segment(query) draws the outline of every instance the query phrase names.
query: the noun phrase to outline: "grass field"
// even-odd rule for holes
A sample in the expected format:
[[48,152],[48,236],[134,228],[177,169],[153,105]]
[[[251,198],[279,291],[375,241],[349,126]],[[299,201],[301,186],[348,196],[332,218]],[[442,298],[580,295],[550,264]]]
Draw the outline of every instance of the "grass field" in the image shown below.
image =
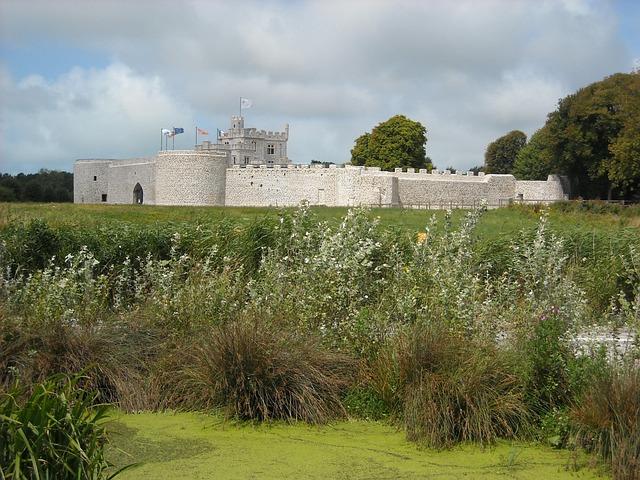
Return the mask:
[[[0,203],[0,227],[11,222],[40,218],[54,225],[100,226],[122,222],[144,225],[179,223],[203,224],[228,220],[246,225],[262,217],[275,217],[284,209],[253,207],[198,207],[107,205],[48,204],[26,203]],[[591,210],[562,211],[551,207],[549,221],[551,226],[562,233],[574,229],[597,231],[623,231],[636,232],[640,224],[640,210],[633,208],[612,213],[598,213]],[[514,206],[510,208],[503,208],[487,211],[477,229],[481,236],[507,234],[535,226],[540,216],[539,208]],[[373,208],[370,215],[379,218],[382,226],[400,227],[418,231],[423,229],[432,216],[442,217],[445,211],[390,208]],[[343,217],[349,209],[340,207],[312,207],[313,212],[322,220],[335,221]],[[464,214],[464,210],[454,210],[454,219],[459,219]]]
[[290,425],[278,423],[270,425],[238,424],[224,421],[220,417],[188,413],[120,414],[111,426],[111,445],[109,457],[117,467],[139,461],[139,466],[122,474],[122,479],[311,479],[425,479],[430,478],[453,479],[569,479],[573,478],[590,479],[600,478],[595,470],[583,468],[585,457],[574,459],[570,453],[530,444],[501,442],[493,448],[482,449],[476,446],[462,446],[445,451],[423,449],[406,441],[402,432],[388,425],[374,422],[359,421],[339,422],[325,427],[313,427],[303,424]]

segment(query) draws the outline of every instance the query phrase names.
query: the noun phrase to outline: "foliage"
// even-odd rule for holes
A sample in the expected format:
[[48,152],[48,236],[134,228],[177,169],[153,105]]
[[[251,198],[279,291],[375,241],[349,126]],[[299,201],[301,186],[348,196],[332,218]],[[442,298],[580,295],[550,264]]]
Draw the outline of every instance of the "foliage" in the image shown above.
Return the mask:
[[109,465],[104,456],[104,448],[106,441],[104,422],[107,415],[108,405],[95,405],[96,396],[78,386],[79,377],[71,378],[57,376],[34,386],[31,394],[15,385],[8,393],[0,395],[0,462],[2,477],[8,480],[35,479],[106,479],[106,470]]
[[180,373],[184,380],[176,387],[181,393],[180,397],[193,395],[186,403],[196,408],[209,409],[216,406],[225,407],[230,416],[245,420],[301,420],[311,423],[323,423],[344,413],[340,398],[342,391],[346,388],[353,365],[348,357],[322,349],[312,338],[305,338],[283,331],[276,331],[260,322],[240,321],[216,328],[185,355],[184,367]]
[[547,138],[547,129],[543,128],[534,133],[527,144],[522,147],[517,153],[513,167],[512,172],[515,177],[520,180],[546,180],[549,174],[552,173],[552,166],[548,151],[546,150]]
[[566,406],[571,396],[568,376],[568,363],[572,354],[569,348],[566,326],[557,309],[553,307],[538,318],[530,339],[525,344],[523,353],[528,363],[525,375],[525,389],[531,410],[539,414],[554,411]]
[[611,466],[614,480],[637,480],[640,476],[640,369],[636,366],[620,370],[612,369],[607,376],[597,379],[588,389],[580,401],[572,410],[571,414],[578,428],[577,437],[578,444],[596,453]]
[[456,443],[471,441],[483,444],[491,443],[500,437],[513,437],[527,424],[527,413],[517,377],[510,370],[504,359],[493,346],[474,343],[470,346],[471,341],[451,334],[437,326],[430,325],[409,330],[396,340],[394,355],[397,359],[398,391],[401,414],[408,438],[434,448],[448,447]]
[[620,194],[626,197],[636,194],[640,181],[640,96],[640,72],[627,74],[619,73],[587,86],[560,100],[556,111],[550,113],[544,128],[546,148],[554,169],[575,180],[578,193],[587,198],[605,198],[612,194],[612,189],[617,189]]
[[388,406],[380,394],[370,387],[365,385],[365,386],[351,388],[344,397],[343,403],[348,414],[353,417],[369,420],[382,420],[388,417],[390,413]]
[[518,130],[514,130],[490,143],[487,148],[485,154],[485,159],[484,170],[487,173],[500,174],[508,174],[512,172],[516,158],[521,149],[525,146],[527,138],[525,134]]
[[[411,439],[443,448],[461,441],[493,442],[496,438],[520,436],[529,424],[542,429],[541,437],[566,442],[565,412],[602,373],[602,359],[636,356],[635,346],[622,355],[605,346],[603,350],[576,348],[580,333],[596,329],[640,331],[640,246],[633,209],[589,204],[559,204],[549,208],[518,206],[497,211],[435,212],[391,211],[300,209],[275,211],[264,218],[245,211],[236,217],[204,217],[194,223],[137,223],[117,221],[99,226],[37,221],[12,221],[0,231],[0,388],[8,389],[16,378],[32,386],[51,373],[86,371],[82,384],[96,390],[101,398],[129,411],[169,408],[211,411],[220,408],[237,418],[303,420],[317,424],[344,415],[397,420]],[[393,214],[396,226],[385,225]]]
[[351,164],[356,165],[374,166],[391,171],[395,168],[432,168],[425,154],[426,134],[426,129],[420,122],[413,121],[402,115],[396,115],[374,127],[370,133],[365,133],[356,139],[354,147],[351,152]]
[[46,170],[42,169],[38,173],[32,174],[26,174],[20,173],[14,176],[7,173],[0,174],[0,201],[41,202],[73,202],[73,174],[67,172]]

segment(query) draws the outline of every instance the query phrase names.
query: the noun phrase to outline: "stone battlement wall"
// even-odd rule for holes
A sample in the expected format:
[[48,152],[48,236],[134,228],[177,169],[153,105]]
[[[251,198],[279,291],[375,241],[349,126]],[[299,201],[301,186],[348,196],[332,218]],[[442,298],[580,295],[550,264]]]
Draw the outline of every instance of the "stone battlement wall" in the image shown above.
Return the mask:
[[519,200],[549,202],[564,199],[561,178],[552,175],[545,181],[518,181],[511,175],[479,174],[442,172],[410,169],[387,172],[375,167],[325,165],[243,165],[227,166],[227,153],[222,151],[194,150],[160,151],[155,158],[146,159],[114,160],[78,160],[74,168],[74,201],[78,203],[133,203],[133,189],[138,182],[144,189],[144,204],[173,205],[287,206],[294,206],[305,200],[313,205],[342,206],[421,206],[431,208],[447,208],[452,205],[473,205],[485,201],[492,207]]
[[227,165],[227,154],[216,152],[186,150],[160,151],[156,158],[156,204],[161,205],[225,205],[225,184]]

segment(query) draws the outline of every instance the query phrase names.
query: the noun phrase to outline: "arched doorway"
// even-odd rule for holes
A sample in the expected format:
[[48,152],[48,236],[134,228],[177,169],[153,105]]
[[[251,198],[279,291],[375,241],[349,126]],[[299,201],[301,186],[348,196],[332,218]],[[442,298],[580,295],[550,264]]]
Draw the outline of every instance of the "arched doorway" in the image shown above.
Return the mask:
[[133,193],[133,203],[138,204],[142,204],[143,202],[143,190],[140,184],[138,183],[134,186]]

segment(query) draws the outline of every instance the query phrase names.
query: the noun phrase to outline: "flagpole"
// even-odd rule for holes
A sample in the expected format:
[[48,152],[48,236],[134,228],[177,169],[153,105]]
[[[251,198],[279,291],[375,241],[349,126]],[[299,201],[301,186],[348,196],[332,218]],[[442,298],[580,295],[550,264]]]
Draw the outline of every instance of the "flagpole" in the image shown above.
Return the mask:
[[162,151],[162,136],[163,138],[162,127],[161,130],[161,135],[160,139],[161,137],[160,147],[161,147],[160,151]]
[[175,132],[174,135],[172,137],[172,150],[175,150]]
[[241,118],[242,114],[241,112],[242,110],[242,97],[240,97],[239,102],[239,115]]
[[195,146],[197,146],[197,138],[198,132],[198,128],[196,125],[195,130]]

